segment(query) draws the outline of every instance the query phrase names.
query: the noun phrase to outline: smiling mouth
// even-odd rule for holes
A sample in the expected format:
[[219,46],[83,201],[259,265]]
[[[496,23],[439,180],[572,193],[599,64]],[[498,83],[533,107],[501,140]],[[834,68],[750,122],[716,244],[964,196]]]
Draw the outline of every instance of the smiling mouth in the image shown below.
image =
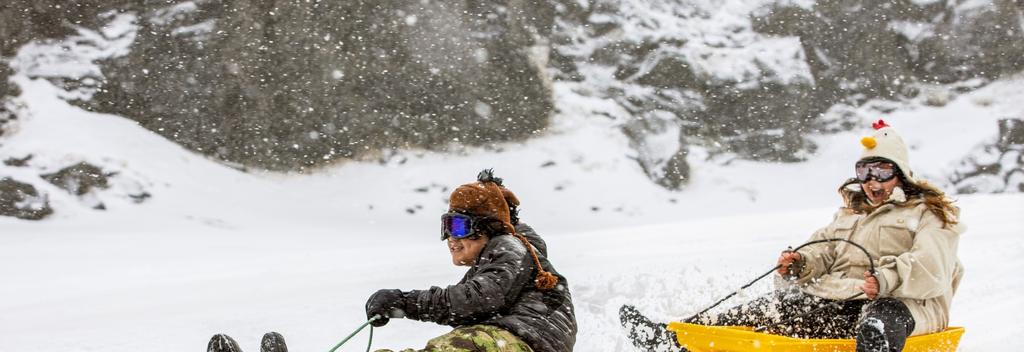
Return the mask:
[[867,187],[866,186],[867,193],[868,192],[871,197],[871,198],[878,199],[882,198],[885,194],[885,192],[883,188],[879,185],[871,185]]

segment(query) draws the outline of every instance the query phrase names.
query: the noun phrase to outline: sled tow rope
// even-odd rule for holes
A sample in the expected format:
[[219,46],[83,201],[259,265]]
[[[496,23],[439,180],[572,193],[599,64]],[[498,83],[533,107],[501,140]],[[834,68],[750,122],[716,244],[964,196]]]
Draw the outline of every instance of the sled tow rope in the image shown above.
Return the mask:
[[[699,316],[716,307],[725,301],[769,275],[782,267],[780,263],[771,269],[718,301],[696,314],[685,320],[688,323],[693,323]],[[869,258],[870,271],[873,276],[876,272],[873,259],[870,253],[862,246],[850,240],[839,238],[832,238],[830,239],[826,239],[810,241],[799,246],[794,249],[787,250],[794,252],[809,245],[830,242],[840,241],[849,243],[862,251]],[[849,300],[857,297],[864,293],[861,293],[846,299]]]
[[[380,315],[375,315],[361,325],[354,331],[332,348],[329,352],[334,352],[340,347],[361,331],[367,326],[373,322],[382,318]],[[369,332],[369,337],[366,351],[369,352],[372,345],[373,335],[373,328],[371,325]]]

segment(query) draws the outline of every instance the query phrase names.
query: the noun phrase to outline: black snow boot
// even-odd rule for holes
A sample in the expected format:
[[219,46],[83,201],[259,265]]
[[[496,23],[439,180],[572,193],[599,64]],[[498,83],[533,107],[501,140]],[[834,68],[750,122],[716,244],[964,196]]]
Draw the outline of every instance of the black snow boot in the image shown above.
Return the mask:
[[857,339],[856,352],[897,352],[902,351],[907,339],[913,331],[916,324],[909,310],[905,304],[894,298],[882,298],[865,306],[864,315],[857,328]]
[[235,340],[229,336],[224,334],[217,334],[210,338],[207,349],[207,352],[242,352],[239,346]]
[[630,340],[638,351],[665,352],[686,352],[687,350],[679,345],[676,336],[674,332],[667,330],[667,325],[653,322],[648,318],[642,314],[634,306],[624,305],[620,310],[620,322],[625,329]]
[[288,348],[282,335],[276,332],[267,332],[263,337],[261,341],[261,352],[288,352]]

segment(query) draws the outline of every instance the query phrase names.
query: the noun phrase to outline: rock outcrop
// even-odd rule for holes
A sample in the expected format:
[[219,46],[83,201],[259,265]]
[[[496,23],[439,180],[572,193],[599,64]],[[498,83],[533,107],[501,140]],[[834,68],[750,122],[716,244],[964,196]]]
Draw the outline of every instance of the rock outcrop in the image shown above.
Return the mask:
[[[806,2],[745,1],[597,0],[571,8],[555,38],[557,54],[552,62],[562,82],[577,82],[577,92],[615,101],[616,106],[603,113],[617,119],[636,150],[639,164],[655,182],[672,189],[685,185],[685,158],[688,149],[696,146],[715,154],[728,154],[750,160],[792,162],[801,160],[817,147],[807,138],[820,132],[851,127],[843,121],[827,121],[822,116],[836,105],[858,106],[872,99],[900,100],[917,97],[921,84],[942,84],[972,79],[989,80],[1024,69],[1024,3],[1011,0],[980,2],[825,0]],[[938,104],[943,99],[928,99]]]
[[107,176],[99,167],[85,162],[66,167],[54,173],[42,175],[41,177],[56,186],[67,191],[73,195],[78,196],[84,195],[95,189],[105,189],[109,187]]
[[31,220],[40,220],[50,215],[53,211],[49,204],[48,199],[45,195],[38,192],[35,187],[30,184],[18,181],[9,177],[0,178],[0,216],[10,216],[22,219]]
[[978,148],[962,161],[948,181],[952,184],[958,193],[989,193],[1024,192],[1024,119],[1018,118],[1007,118],[999,121],[999,139],[993,143],[982,146]]
[[480,145],[528,138],[546,127],[554,105],[547,73],[547,37],[553,25],[554,5],[546,0],[472,1],[370,1],[312,2],[292,0],[264,1],[189,1],[172,6],[139,8],[138,36],[128,55],[103,62],[104,86],[85,106],[135,119],[146,127],[199,152],[252,167],[280,170],[301,169],[343,158],[357,157],[392,148],[442,149],[451,144]]

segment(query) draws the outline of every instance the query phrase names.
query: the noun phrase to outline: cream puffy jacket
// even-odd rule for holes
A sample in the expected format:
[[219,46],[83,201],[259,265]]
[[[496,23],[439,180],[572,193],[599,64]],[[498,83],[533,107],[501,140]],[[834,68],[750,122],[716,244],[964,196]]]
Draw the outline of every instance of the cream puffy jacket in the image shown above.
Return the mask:
[[[955,224],[944,227],[941,219],[929,210],[921,199],[912,199],[901,204],[888,203],[867,214],[858,214],[845,209],[839,211],[831,224],[815,232],[811,239],[844,238],[864,246],[877,261],[875,265],[880,286],[879,297],[894,297],[906,304],[915,320],[914,335],[940,331],[948,327],[950,304],[964,271],[957,255],[958,243],[963,228]],[[796,266],[799,275],[797,281],[808,294],[841,301],[863,291],[864,272],[869,271],[869,260],[861,250],[845,242],[830,242],[811,245],[799,250],[802,259]],[[867,299],[862,294],[858,299]]]

